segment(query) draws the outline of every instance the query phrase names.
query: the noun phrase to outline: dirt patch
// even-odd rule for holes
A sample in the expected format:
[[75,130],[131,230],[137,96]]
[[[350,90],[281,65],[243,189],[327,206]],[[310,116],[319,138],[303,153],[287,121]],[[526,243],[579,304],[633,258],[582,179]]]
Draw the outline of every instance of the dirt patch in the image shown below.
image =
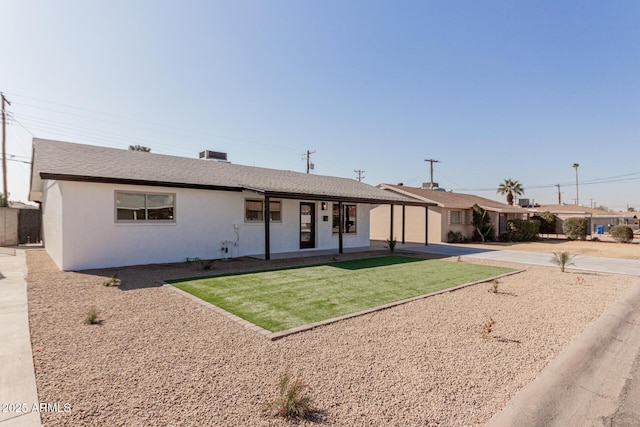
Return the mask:
[[[482,284],[322,327],[273,342],[157,284],[156,280],[203,274],[193,266],[181,264],[74,273],[59,271],[44,251],[27,252],[29,312],[39,401],[70,403],[71,413],[42,413],[44,425],[81,425],[146,426],[154,425],[285,426],[291,423],[263,416],[261,405],[274,397],[279,379],[287,369],[300,374],[311,389],[324,426],[361,425],[443,425],[454,426],[483,425],[503,405],[594,320],[621,297],[638,278],[599,274],[560,273],[557,268],[531,267],[521,274],[500,279],[498,294],[487,292],[491,284]],[[214,264],[214,273],[226,269],[315,262],[319,260],[297,260],[272,264],[258,259]],[[101,311],[102,325],[85,325],[82,318],[93,305]],[[117,270],[123,282],[121,287],[103,287],[103,282]],[[481,338],[482,328],[490,316],[496,322],[487,338]],[[475,262],[517,268],[522,266],[484,261]],[[305,421],[299,425],[316,425]]]

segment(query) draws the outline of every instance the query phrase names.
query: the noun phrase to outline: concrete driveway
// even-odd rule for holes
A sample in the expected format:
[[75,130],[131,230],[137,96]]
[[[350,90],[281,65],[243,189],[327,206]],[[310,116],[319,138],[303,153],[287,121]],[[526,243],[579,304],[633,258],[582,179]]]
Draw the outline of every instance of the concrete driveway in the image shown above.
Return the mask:
[[[544,266],[557,267],[552,261],[552,253],[534,252],[488,249],[449,244],[431,244],[427,246],[418,244],[398,245],[397,250],[418,253],[427,253],[448,256],[459,256],[471,258]],[[635,260],[595,257],[576,255],[566,268],[567,270],[586,271],[640,276],[640,261]]]

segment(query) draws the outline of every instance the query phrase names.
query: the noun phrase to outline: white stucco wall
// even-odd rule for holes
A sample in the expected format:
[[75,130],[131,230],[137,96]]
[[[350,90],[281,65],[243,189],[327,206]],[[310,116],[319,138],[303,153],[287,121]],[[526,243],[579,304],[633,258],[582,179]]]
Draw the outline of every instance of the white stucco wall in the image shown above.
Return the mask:
[[[264,254],[264,223],[244,223],[245,198],[260,199],[255,193],[244,193],[158,187],[51,181],[45,188],[43,215],[45,247],[60,269],[69,270],[184,261],[186,257],[208,259],[222,258],[221,241],[226,240],[239,243],[231,246],[231,256]],[[172,193],[176,195],[175,222],[167,223],[142,222],[124,223],[115,221],[115,190],[120,191],[159,193]],[[282,222],[271,222],[270,235],[271,253],[299,251],[300,200],[282,200]],[[316,202],[316,249],[338,249],[338,239],[331,232],[331,210],[320,211],[321,202]],[[344,235],[344,248],[369,246],[369,206],[359,204],[357,210],[358,221],[357,236]],[[329,221],[323,222],[322,215],[329,215]]]
[[62,246],[62,229],[63,225],[62,216],[62,195],[61,182],[55,181],[45,180],[43,184],[42,212],[43,242],[49,255],[60,269],[63,263],[62,259],[63,255]]

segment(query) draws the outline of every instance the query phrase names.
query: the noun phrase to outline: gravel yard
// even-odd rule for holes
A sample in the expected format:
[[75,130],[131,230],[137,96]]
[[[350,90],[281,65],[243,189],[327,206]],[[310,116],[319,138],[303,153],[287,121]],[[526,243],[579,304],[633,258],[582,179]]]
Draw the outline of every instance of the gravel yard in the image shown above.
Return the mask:
[[[498,294],[487,292],[491,284],[484,283],[312,330],[272,342],[157,284],[155,280],[198,276],[196,266],[183,264],[137,267],[77,273],[60,272],[43,250],[27,252],[29,312],[39,401],[72,404],[71,413],[42,413],[44,425],[73,425],[146,426],[161,425],[272,426],[291,425],[287,421],[265,417],[260,407],[275,396],[279,379],[287,369],[305,379],[321,412],[317,422],[303,421],[300,425],[355,426],[482,425],[587,326],[615,302],[637,281],[636,277],[580,273],[560,273],[558,268],[525,266],[525,272],[500,279]],[[319,256],[315,260],[215,262],[214,271],[273,267],[330,260]],[[93,305],[101,311],[102,325],[84,325],[83,318]],[[497,322],[489,338],[481,338],[482,325],[490,316]],[[117,270],[123,282],[119,288],[101,286]],[[473,261],[520,269],[522,265]]]

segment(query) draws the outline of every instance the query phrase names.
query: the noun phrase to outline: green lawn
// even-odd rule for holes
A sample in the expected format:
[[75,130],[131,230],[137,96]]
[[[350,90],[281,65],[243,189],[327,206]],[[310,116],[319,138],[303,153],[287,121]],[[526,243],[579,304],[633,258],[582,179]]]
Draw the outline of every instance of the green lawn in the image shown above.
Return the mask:
[[499,275],[513,270],[503,268],[434,260],[427,260],[401,256],[385,256],[387,257],[338,262],[315,266],[239,274],[206,278],[170,281],[173,285],[270,331],[277,332],[298,326],[356,312],[388,303]]

